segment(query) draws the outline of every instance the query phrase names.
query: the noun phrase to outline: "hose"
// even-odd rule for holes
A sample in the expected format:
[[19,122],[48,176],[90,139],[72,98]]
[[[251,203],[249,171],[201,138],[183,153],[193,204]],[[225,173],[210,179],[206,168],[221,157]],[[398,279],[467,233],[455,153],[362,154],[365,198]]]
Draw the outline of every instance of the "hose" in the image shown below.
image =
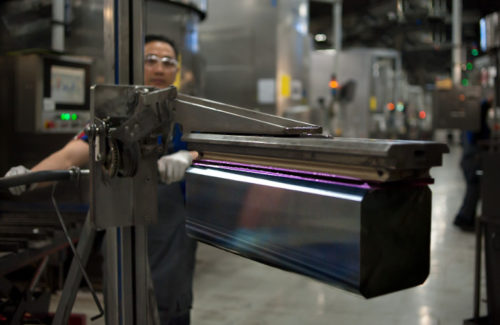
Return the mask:
[[[79,180],[80,175],[88,175],[90,170],[86,169],[82,170],[77,167],[73,167],[68,170],[52,170],[32,172],[22,175],[6,177],[0,178],[0,188],[9,188],[15,186],[26,185],[33,183],[66,180]],[[57,185],[57,181],[52,188],[52,192],[51,199],[63,231],[77,261],[83,276],[92,294],[94,300],[100,313],[90,319],[94,320],[101,317],[104,315],[104,310],[91,283],[81,259],[74,245],[57,204],[55,197],[55,190]]]
[[0,178],[0,189],[4,188],[8,188],[21,185],[28,185],[33,183],[53,181],[66,180],[71,180],[78,179],[80,175],[89,175],[89,169],[84,169],[82,170],[76,167],[74,167],[68,170],[52,170],[31,172],[26,174]]

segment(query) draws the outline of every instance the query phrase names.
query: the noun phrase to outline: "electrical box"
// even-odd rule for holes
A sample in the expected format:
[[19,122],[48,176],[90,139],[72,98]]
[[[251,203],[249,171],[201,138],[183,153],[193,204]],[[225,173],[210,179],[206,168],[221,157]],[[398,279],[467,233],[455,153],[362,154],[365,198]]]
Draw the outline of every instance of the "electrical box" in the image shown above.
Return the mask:
[[480,115],[481,87],[479,86],[469,86],[465,87],[457,87],[449,89],[438,89],[435,91],[434,98],[433,120],[434,124],[434,128],[457,129],[475,131],[479,130],[480,126]]

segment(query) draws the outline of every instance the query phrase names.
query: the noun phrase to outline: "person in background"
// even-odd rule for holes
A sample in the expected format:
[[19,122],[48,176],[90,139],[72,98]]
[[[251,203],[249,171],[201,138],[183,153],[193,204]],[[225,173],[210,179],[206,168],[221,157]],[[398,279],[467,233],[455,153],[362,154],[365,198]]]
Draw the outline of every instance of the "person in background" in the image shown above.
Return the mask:
[[[159,177],[163,184],[158,184],[158,223],[150,226],[148,230],[148,254],[154,288],[160,319],[162,325],[185,325],[190,323],[190,310],[192,306],[192,282],[194,273],[196,242],[187,236],[185,230],[185,221],[186,217],[184,187],[183,179],[185,171],[197,157],[198,153],[194,151],[187,151],[186,144],[181,141],[182,132],[179,125],[175,125],[173,139],[168,149],[157,161]],[[147,35],[145,39],[144,56],[144,85],[160,88],[166,88],[174,83],[178,69],[177,57],[178,53],[174,42],[167,38],[160,35]],[[48,170],[68,169],[74,166],[81,167],[89,163],[89,147],[87,135],[82,131],[71,140],[61,149],[46,158],[30,169],[23,166],[12,167],[4,176],[19,175],[35,171]],[[36,187],[36,183],[27,189],[25,185],[10,188],[12,194],[19,195],[28,190],[32,190]]]
[[454,225],[465,231],[474,231],[475,227],[476,212],[478,203],[480,198],[480,177],[477,172],[481,169],[481,156],[480,141],[490,138],[491,131],[487,123],[488,112],[492,104],[493,98],[491,97],[486,100],[483,100],[480,106],[480,127],[479,131],[464,131],[462,135],[463,149],[460,165],[462,169],[466,183],[466,190],[460,210],[454,220]]

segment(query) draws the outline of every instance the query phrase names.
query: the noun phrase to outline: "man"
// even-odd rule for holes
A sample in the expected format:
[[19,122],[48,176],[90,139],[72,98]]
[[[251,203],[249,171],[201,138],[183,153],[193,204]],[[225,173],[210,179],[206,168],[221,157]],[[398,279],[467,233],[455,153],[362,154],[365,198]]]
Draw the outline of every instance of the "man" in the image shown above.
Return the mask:
[[[160,318],[162,325],[178,325],[190,324],[190,310],[192,303],[192,281],[194,270],[194,259],[196,247],[196,242],[188,237],[185,232],[184,184],[180,182],[184,176],[185,171],[198,155],[195,151],[186,151],[186,145],[181,140],[180,126],[176,125],[174,129],[174,137],[168,153],[158,159],[158,171],[162,182],[170,185],[160,184],[158,189],[159,201],[158,223],[151,226],[148,230],[148,249],[151,271]],[[160,88],[165,88],[173,84],[178,71],[177,50],[174,43],[165,37],[156,35],[147,35],[145,41],[145,52],[144,79],[145,85]],[[82,166],[87,164],[89,159],[89,150],[88,139],[85,133],[81,132],[70,141],[61,149],[47,157],[30,170],[23,166],[17,166],[10,169],[5,176],[10,176],[23,174],[33,171],[63,169],[68,169],[74,166]],[[23,193],[26,189],[25,185],[10,188],[11,192],[16,195]],[[28,190],[34,189],[33,184]]]
[[462,133],[463,143],[462,141],[463,149],[460,164],[466,183],[466,189],[460,209],[454,220],[454,225],[465,231],[475,231],[476,215],[477,206],[480,200],[480,189],[481,181],[477,171],[481,169],[481,153],[480,142],[490,138],[491,132],[487,121],[489,109],[492,107],[493,99],[493,95],[482,101],[480,107],[480,129],[477,131],[465,131]]

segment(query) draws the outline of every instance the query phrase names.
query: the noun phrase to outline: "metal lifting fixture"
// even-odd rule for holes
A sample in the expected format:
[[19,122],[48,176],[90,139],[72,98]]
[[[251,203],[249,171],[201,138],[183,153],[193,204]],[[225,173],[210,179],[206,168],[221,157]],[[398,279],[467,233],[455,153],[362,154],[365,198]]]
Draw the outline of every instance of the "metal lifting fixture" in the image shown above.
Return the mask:
[[320,127],[309,124],[203,99],[177,94],[174,87],[161,90],[138,86],[95,86],[92,90],[92,124],[90,130],[91,158],[91,219],[100,228],[149,224],[156,220],[156,160],[162,149],[157,139],[160,134],[168,138],[174,123],[181,124],[189,150],[198,150],[202,155],[187,172],[186,179],[188,216],[187,231],[192,237],[251,259],[313,278],[356,293],[368,298],[400,290],[423,283],[429,272],[430,249],[431,200],[429,168],[442,164],[442,154],[448,151],[447,145],[436,142],[335,138],[322,135]]

